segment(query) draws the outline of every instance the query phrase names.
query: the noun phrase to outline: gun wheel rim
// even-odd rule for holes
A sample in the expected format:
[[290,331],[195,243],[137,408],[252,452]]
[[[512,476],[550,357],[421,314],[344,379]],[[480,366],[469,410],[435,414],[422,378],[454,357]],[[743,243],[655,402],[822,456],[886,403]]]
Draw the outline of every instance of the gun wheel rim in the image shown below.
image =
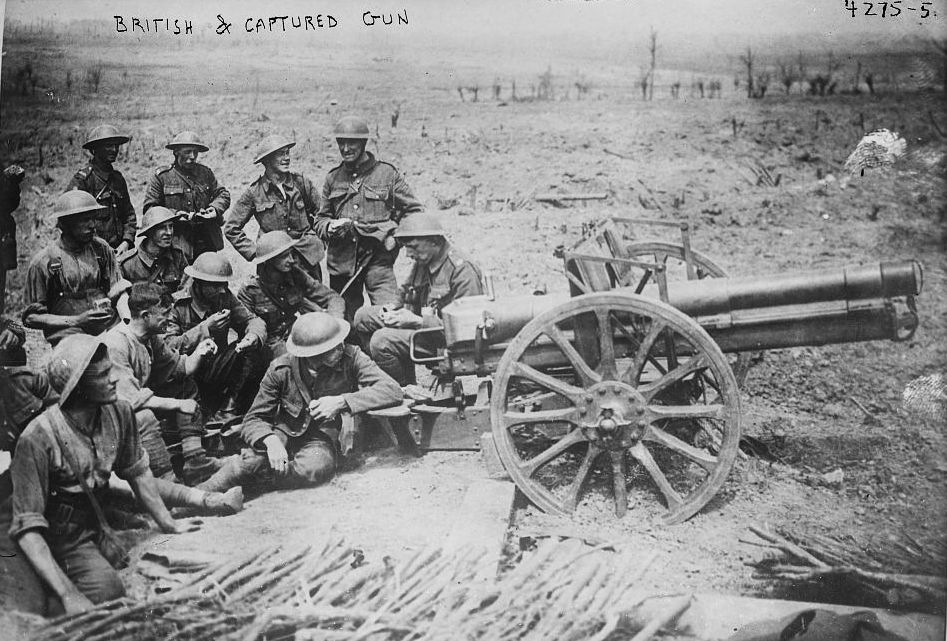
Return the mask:
[[[664,506],[659,515],[667,524],[684,521],[705,506],[725,482],[738,453],[741,415],[738,386],[722,352],[702,328],[686,315],[659,301],[634,295],[603,292],[580,296],[531,320],[506,349],[495,374],[491,410],[494,438],[501,461],[521,491],[542,510],[567,516],[587,500],[610,500],[619,518],[627,513],[630,505]],[[541,367],[537,359],[557,363],[552,367]]]

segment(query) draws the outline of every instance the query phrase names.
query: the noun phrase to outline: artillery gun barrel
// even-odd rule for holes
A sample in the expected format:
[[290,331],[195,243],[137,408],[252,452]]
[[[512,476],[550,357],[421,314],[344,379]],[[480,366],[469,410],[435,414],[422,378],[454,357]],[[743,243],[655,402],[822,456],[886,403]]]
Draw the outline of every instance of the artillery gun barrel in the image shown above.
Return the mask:
[[[707,279],[668,283],[668,303],[691,317],[707,331],[725,353],[886,339],[900,340],[911,336],[918,323],[912,300],[922,289],[922,271],[918,262],[912,260],[830,270],[780,274],[775,276]],[[474,360],[478,361],[480,372],[496,363],[502,350],[504,342],[510,340],[534,317],[569,300],[568,295],[524,296],[493,300],[487,297],[460,298],[443,310],[444,333],[450,361],[448,368],[456,374],[472,373]],[[641,294],[658,299],[658,286],[650,285]],[[634,294],[634,288],[625,287],[613,291]],[[475,360],[475,349],[481,352]]]

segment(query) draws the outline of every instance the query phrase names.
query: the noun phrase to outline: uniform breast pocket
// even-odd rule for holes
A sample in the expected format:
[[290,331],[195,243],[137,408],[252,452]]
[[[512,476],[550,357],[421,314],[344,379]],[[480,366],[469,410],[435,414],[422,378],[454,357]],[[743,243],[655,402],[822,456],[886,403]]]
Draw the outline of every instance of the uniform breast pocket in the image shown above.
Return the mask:
[[184,193],[184,188],[182,185],[168,184],[163,184],[163,193],[166,195],[179,195]]
[[281,410],[291,417],[294,418],[299,418],[303,411],[303,403],[301,398],[290,398],[281,400]]
[[451,293],[448,287],[432,287],[429,292],[427,305],[434,307],[440,307],[447,304],[447,299]]
[[364,205],[364,211],[361,218],[364,222],[380,222],[388,220],[390,216],[386,203],[387,199],[387,192],[379,189],[366,186],[362,193]]

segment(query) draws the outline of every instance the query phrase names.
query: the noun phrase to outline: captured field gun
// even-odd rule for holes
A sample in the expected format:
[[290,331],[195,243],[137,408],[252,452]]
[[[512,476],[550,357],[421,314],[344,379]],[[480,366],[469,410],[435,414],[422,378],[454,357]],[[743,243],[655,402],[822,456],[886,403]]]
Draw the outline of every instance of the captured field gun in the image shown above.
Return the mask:
[[[426,403],[374,413],[390,426],[405,428],[420,449],[481,449],[489,460],[494,456],[523,493],[544,511],[569,514],[584,502],[611,501],[619,517],[632,505],[641,510],[661,509],[665,523],[681,522],[699,511],[721,488],[738,456],[742,414],[737,375],[752,351],[884,339],[910,339],[919,324],[914,299],[921,291],[922,271],[917,261],[885,262],[878,265],[744,278],[723,278],[723,270],[691,249],[684,224],[681,244],[623,242],[613,230],[594,229],[601,251],[560,250],[572,294],[499,298],[492,293],[458,300],[442,310],[443,328],[417,331],[414,344],[438,345],[435,356],[424,356],[412,346],[412,359],[431,368],[441,381],[449,382],[453,394],[443,404]],[[465,393],[464,376],[478,383],[477,394]],[[675,264],[689,280],[670,280]]]

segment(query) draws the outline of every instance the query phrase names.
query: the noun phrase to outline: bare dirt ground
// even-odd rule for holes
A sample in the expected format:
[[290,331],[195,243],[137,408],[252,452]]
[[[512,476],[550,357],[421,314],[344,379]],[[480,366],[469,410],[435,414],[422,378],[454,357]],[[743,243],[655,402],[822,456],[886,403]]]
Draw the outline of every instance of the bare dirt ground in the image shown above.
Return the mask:
[[[80,42],[38,41],[5,40],[4,76],[35,51],[34,68],[56,90],[49,96],[18,96],[4,88],[0,142],[6,160],[23,162],[29,171],[19,212],[23,261],[52,237],[47,211],[83,158],[80,142],[89,126],[112,121],[135,137],[118,162],[139,206],[150,171],[172,159],[162,145],[179,129],[197,129],[212,149],[203,159],[236,198],[257,174],[250,162],[253,145],[267,132],[284,131],[297,137],[293,166],[318,182],[338,160],[327,134],[335,119],[353,109],[368,116],[379,136],[371,149],[399,167],[430,210],[439,210],[456,243],[494,276],[499,296],[529,294],[537,283],[559,292],[567,286],[552,248],[577,241],[583,223],[616,214],[687,220],[692,224],[694,247],[713,257],[733,275],[757,275],[917,257],[925,266],[925,289],[919,300],[921,326],[911,341],[793,349],[767,353],[750,373],[744,390],[745,432],[765,441],[782,462],[740,461],[723,489],[702,512],[681,526],[663,527],[645,505],[618,522],[606,512],[558,522],[523,504],[516,511],[509,549],[514,563],[521,538],[538,532],[569,531],[655,556],[648,586],[658,591],[709,590],[748,594],[771,592],[743,563],[761,555],[758,549],[740,542],[753,522],[798,532],[843,534],[870,550],[906,533],[923,542],[944,543],[947,477],[944,427],[901,409],[901,392],[912,378],[947,370],[947,264],[944,259],[945,149],[926,115],[943,97],[925,94],[815,98],[797,95],[752,101],[733,91],[720,99],[640,102],[622,69],[609,63],[595,66],[594,89],[585,100],[461,103],[455,90],[459,77],[491,79],[497,68],[474,56],[458,69],[438,59],[339,57],[329,60],[282,51],[279,69],[292,68],[298,83],[276,73],[271,50],[260,48],[239,70],[228,66],[228,51],[201,56],[201,77],[194,74],[194,53],[185,48],[121,50]],[[441,539],[455,518],[466,484],[483,472],[477,454],[432,453],[414,461],[383,452],[322,488],[263,496],[236,517],[208,520],[203,532],[174,539],[153,536],[148,544],[236,554],[260,543],[314,539],[334,530],[370,554],[395,555]],[[908,140],[909,156],[894,169],[861,177],[844,177],[840,167],[863,133],[863,129],[893,128]],[[606,202],[558,208],[532,201],[537,190],[608,193]],[[64,75],[106,60],[100,92],[65,90]],[[503,73],[525,77],[545,70],[546,60],[504,60]],[[782,177],[778,187],[756,186],[747,167],[759,164]],[[11,280],[13,311],[22,309],[23,267]],[[403,101],[397,129],[389,125],[393,101]],[[30,358],[39,359],[44,347],[32,336]]]

